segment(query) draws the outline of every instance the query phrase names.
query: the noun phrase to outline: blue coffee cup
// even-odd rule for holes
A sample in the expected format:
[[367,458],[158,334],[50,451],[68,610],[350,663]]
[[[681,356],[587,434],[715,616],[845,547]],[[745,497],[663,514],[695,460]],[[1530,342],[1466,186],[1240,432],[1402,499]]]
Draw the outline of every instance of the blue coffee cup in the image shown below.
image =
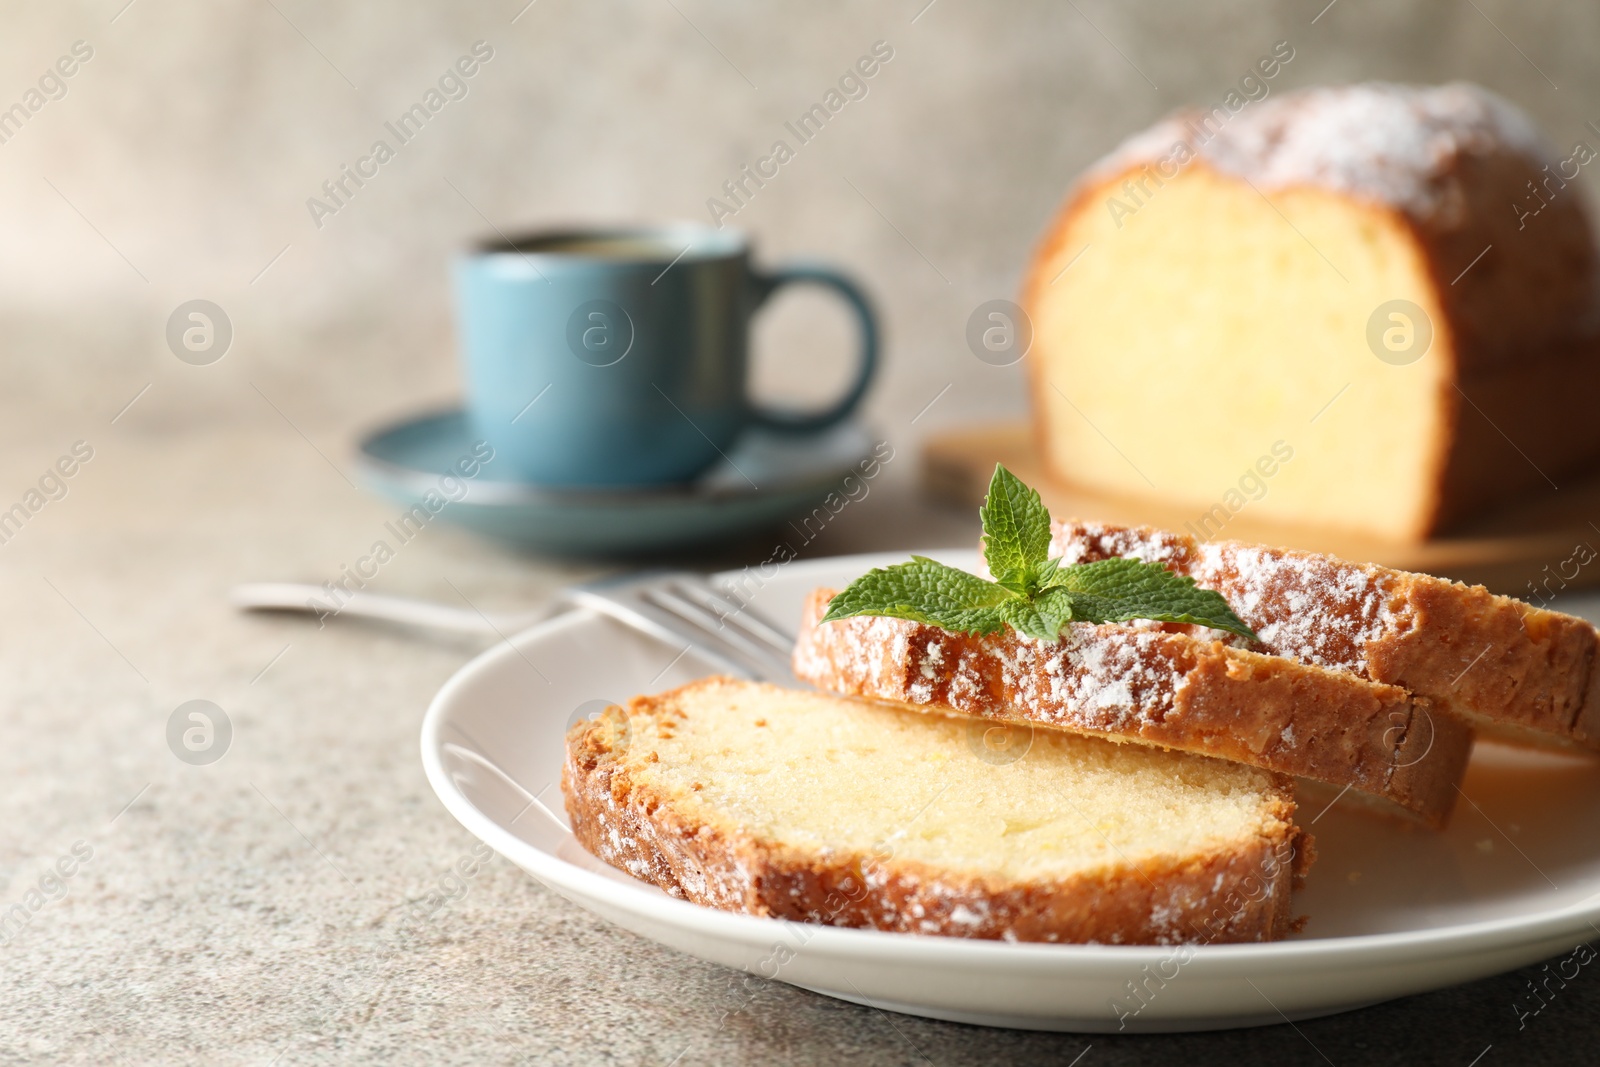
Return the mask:
[[[468,406],[477,434],[495,447],[497,475],[542,485],[607,487],[656,486],[690,480],[719,459],[746,428],[761,427],[793,434],[815,433],[846,418],[863,399],[877,366],[878,327],[867,297],[849,278],[824,266],[795,264],[764,272],[751,265],[748,240],[736,232],[688,224],[640,228],[553,231],[484,244],[456,261],[454,274]],[[857,370],[846,393],[826,411],[804,413],[758,407],[747,396],[749,329],[754,312],[779,287],[798,282],[831,288],[855,313],[861,335]]]

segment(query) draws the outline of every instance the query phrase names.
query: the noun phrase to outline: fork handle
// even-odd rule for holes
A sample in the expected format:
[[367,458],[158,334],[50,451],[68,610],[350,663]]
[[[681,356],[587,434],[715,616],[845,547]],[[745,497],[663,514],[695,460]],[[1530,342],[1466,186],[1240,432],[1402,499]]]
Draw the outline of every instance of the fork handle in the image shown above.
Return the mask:
[[244,610],[289,612],[318,615],[322,620],[332,616],[346,616],[384,621],[450,632],[490,635],[514,632],[534,621],[536,616],[501,617],[433,602],[362,592],[333,598],[325,588],[304,583],[248,583],[234,587],[229,594],[231,602]]
[[507,637],[561,610],[582,606],[674,646],[686,644],[727,673],[753,680],[793,681],[787,652],[746,640],[735,630],[726,631],[705,619],[705,611],[674,615],[635,596],[618,595],[624,583],[614,580],[566,589],[539,611],[514,615],[487,615],[479,611],[432,602],[363,592],[335,597],[325,588],[304,583],[252,583],[236,586],[229,595],[232,602],[243,610],[287,612],[316,615],[321,619],[340,616],[377,620],[441,631]]

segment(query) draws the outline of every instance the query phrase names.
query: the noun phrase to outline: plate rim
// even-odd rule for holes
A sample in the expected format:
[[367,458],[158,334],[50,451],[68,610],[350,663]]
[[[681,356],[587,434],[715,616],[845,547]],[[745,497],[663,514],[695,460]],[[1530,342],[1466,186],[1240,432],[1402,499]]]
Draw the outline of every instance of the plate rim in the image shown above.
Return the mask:
[[[431,699],[419,734],[422,763],[430,786],[452,816],[472,833],[546,885],[634,915],[646,915],[680,929],[748,943],[790,940],[794,930],[805,930],[804,950],[825,958],[858,958],[865,950],[882,963],[911,964],[939,959],[971,966],[989,964],[1034,972],[1062,970],[1124,972],[1130,966],[1157,963],[1181,945],[1129,945],[1014,942],[850,928],[744,915],[661,895],[654,887],[630,878],[625,882],[592,872],[523,840],[476,807],[451,781],[441,755],[448,712],[458,693],[482,675],[521,655],[518,646],[597,614],[576,608],[505,638],[459,667]],[[1573,944],[1586,940],[1580,932],[1600,925],[1600,890],[1566,906],[1499,918],[1414,930],[1215,945],[1191,944],[1192,966],[1203,965],[1218,977],[1242,974],[1270,961],[1303,960],[1306,964],[1329,963],[1352,956],[1368,956],[1375,965],[1401,955],[1414,964],[1418,949],[1431,949],[1431,960],[1480,954],[1571,937]],[[859,563],[866,568],[907,553],[885,552],[821,557],[788,564],[799,574]],[[922,551],[935,558],[976,557],[976,551],[944,548]],[[718,571],[712,579],[738,577],[740,571]]]

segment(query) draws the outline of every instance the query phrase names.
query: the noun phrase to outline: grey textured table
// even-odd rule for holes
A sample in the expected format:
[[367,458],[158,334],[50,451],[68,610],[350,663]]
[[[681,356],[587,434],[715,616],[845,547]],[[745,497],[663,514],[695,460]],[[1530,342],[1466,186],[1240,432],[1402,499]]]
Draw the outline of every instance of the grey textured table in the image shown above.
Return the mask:
[[[152,395],[116,424],[54,416],[44,425],[17,406],[9,429],[30,441],[91,439],[95,456],[0,549],[0,587],[12,609],[0,616],[0,677],[8,742],[0,752],[0,869],[7,938],[0,955],[0,1062],[278,1064],[322,1063],[1074,1063],[1277,1063],[1478,1064],[1592,1062],[1600,987],[1586,970],[1520,1031],[1513,1006],[1525,984],[1516,974],[1329,1019],[1249,1031],[1140,1038],[1007,1032],[894,1016],[739,975],[656,946],[591,917],[497,858],[454,882],[447,875],[476,845],[435,800],[418,765],[417,728],[428,698],[480,645],[349,623],[235,615],[224,596],[237,580],[330,576],[368,545],[391,509],[356,492],[335,469],[334,433],[298,434],[269,410],[198,437]],[[439,526],[405,547],[379,578],[384,590],[514,608],[587,571],[519,557]],[[971,544],[969,519],[918,510],[901,480],[844,515],[813,550],[828,553],[910,544]],[[169,715],[188,699],[212,699],[228,713],[234,734],[224,758],[204,767],[178,761],[166,743]],[[35,446],[6,450],[0,484],[24,489],[54,457]]]

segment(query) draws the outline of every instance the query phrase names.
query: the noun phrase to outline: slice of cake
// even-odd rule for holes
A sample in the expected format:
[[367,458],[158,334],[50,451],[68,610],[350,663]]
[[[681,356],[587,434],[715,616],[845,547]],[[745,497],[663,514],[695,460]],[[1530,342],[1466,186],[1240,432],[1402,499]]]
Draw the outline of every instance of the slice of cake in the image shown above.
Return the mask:
[[1366,84],[1286,94],[1240,108],[1181,112],[1131,139],[1083,176],[1046,232],[1024,282],[1023,304],[1032,321],[1031,392],[1042,453],[1058,478],[1094,491],[1187,503],[1198,517],[1248,509],[1259,518],[1362,531],[1394,539],[1422,539],[1451,520],[1531,489],[1547,490],[1600,454],[1600,424],[1587,409],[1600,386],[1600,342],[1596,338],[1597,253],[1577,169],[1595,155],[1583,145],[1561,152],[1545,144],[1525,115],[1486,90],[1462,83],[1429,88]]
[[[1406,688],[1486,732],[1521,740],[1600,748],[1600,631],[1587,621],[1443,579],[1310,553],[1228,541],[1205,542],[1158,529],[1070,521],[1053,523],[1050,554],[1072,564],[1127,556],[1160,564],[1220,593],[1260,639],[1259,650]],[[1218,630],[1207,635],[1239,642]]]
[[834,592],[823,588],[809,598],[794,658],[795,676],[834,693],[895,703],[932,712],[956,711],[1006,723],[1035,725],[1217,757],[1354,791],[1396,813],[1407,813],[1429,826],[1443,826],[1453,806],[1473,743],[1467,726],[1402,689],[1287,658],[1239,649],[1168,623],[1071,624],[1057,642],[1038,641],[1009,629],[977,637],[899,618],[859,617],[819,623]]
[[681,898],[731,911],[811,923],[991,939],[1135,944],[1258,941],[1281,937],[1291,929],[1290,889],[1311,862],[1310,840],[1295,825],[1291,783],[1283,776],[1223,761],[1041,730],[997,742],[995,724],[956,716],[932,715],[724,678],[709,678],[657,696],[641,696],[571,730],[561,785],[574,832],[586,849],[612,865]]

